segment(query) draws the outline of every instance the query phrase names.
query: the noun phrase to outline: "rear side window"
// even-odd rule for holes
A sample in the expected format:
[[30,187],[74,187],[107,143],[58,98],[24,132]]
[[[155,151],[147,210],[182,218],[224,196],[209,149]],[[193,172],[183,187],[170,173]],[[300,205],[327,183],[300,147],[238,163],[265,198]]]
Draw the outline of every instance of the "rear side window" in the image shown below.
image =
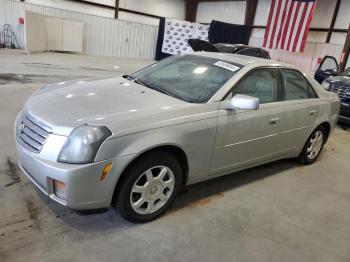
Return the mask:
[[310,84],[303,75],[299,72],[294,70],[282,69],[281,70],[282,78],[284,89],[284,100],[298,100],[303,99],[316,98],[317,96]]

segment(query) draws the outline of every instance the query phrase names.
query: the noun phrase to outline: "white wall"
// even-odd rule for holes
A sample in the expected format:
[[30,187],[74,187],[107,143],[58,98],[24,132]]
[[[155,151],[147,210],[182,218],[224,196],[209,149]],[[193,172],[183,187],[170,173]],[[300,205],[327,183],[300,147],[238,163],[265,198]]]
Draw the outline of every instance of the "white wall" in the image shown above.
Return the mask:
[[[127,12],[123,12],[119,11],[118,15],[118,19],[120,20],[137,22],[138,23],[150,25],[157,26],[159,25],[159,19],[146,16],[144,16]],[[113,19],[114,17],[114,12],[113,14]]]
[[65,51],[78,53],[82,53],[83,43],[83,34],[84,24],[81,22],[67,20],[46,16],[26,10],[25,13],[26,41],[26,50],[29,52],[54,51]]
[[184,20],[185,16],[185,0],[119,0],[119,7],[132,10],[156,15],[180,20]]
[[350,7],[350,1],[348,0],[342,0],[340,6],[335,24],[335,28],[348,29],[350,21],[350,15],[349,17]]
[[[119,0],[119,7],[132,10],[151,14],[161,16],[182,20],[184,20],[185,8],[185,0]],[[88,14],[110,18],[114,18],[114,10],[97,6],[72,2],[74,1],[58,0],[26,0],[27,3],[56,8]],[[160,19],[120,11],[119,14],[119,19],[129,21],[153,25],[158,25]],[[91,0],[88,2],[94,2],[114,7],[115,0]]]
[[337,44],[344,45],[347,33],[343,33],[333,32],[331,36],[330,43],[335,44]]
[[271,0],[258,0],[257,8],[256,10],[256,14],[254,18],[254,25],[265,26],[267,22],[270,8],[271,2]]
[[55,8],[67,10],[77,12],[81,12],[87,14],[95,15],[100,16],[114,18],[114,11],[109,9],[99,7],[91,5],[78,3],[77,2],[61,0],[26,0],[26,3]]
[[[150,25],[126,21],[76,12],[62,9],[54,8],[9,0],[0,0],[0,24],[8,23],[13,25],[13,28],[16,29],[18,25],[18,17],[25,17],[25,10],[51,17],[54,17],[66,20],[70,20],[84,23],[84,46],[83,44],[84,53],[93,55],[112,56],[146,59],[154,59],[158,31],[158,27]],[[25,43],[25,35],[23,30],[19,38],[23,40],[22,46],[24,47]],[[34,30],[43,31],[33,26],[28,30]],[[30,51],[35,51],[36,47],[32,50],[29,48]]]
[[[46,35],[46,39],[47,45],[46,50],[51,51],[62,51],[79,53],[83,53],[84,35],[84,23],[75,21],[44,16],[45,17]],[[30,11],[26,11],[26,17],[28,12]],[[27,32],[26,32],[28,37],[28,30]]]
[[126,57],[144,59],[154,59],[158,29],[158,27],[144,24],[97,16],[54,8],[40,6],[26,3],[25,6],[26,10],[38,13],[47,16],[55,17],[68,20],[83,22],[85,30],[84,41],[84,50],[85,54],[108,56]]
[[[333,15],[336,2],[335,0],[317,0],[316,4],[316,8],[314,13],[312,22],[311,23],[311,27],[320,28],[329,28],[332,18]],[[342,0],[345,1],[349,1],[347,0]]]
[[[288,63],[295,65],[302,69],[306,72],[312,76],[315,71],[317,66],[317,62],[318,58],[322,58],[326,55],[330,55],[336,57],[339,62],[343,46],[344,45],[336,44],[331,44],[312,42],[307,42],[305,49],[303,53],[295,53],[283,50],[275,49],[269,49],[271,59]],[[255,46],[262,46],[263,42],[263,38],[264,30],[258,29],[260,30],[255,32],[250,39],[249,44]],[[318,34],[317,32],[310,32],[311,37],[314,33]],[[314,38],[318,38],[315,35]]]
[[196,22],[203,23],[210,23],[213,19],[229,23],[238,24],[244,24],[245,15],[246,1],[234,1],[230,2],[223,1],[225,2],[199,2],[197,11]]
[[28,52],[35,52],[46,51],[47,49],[47,42],[46,35],[47,35],[45,23],[45,17],[39,14],[30,12],[26,12],[25,16],[26,20],[25,27],[26,25],[26,48]]

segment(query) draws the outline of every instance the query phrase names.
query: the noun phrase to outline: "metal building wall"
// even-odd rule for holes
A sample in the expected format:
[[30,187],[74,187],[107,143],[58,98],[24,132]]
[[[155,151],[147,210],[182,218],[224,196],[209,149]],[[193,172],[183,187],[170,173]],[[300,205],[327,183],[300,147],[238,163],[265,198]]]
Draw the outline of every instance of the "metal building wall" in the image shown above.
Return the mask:
[[[120,8],[132,10],[163,17],[167,17],[180,20],[184,20],[185,16],[185,0],[118,0]],[[66,0],[25,0],[25,3],[56,8],[94,15],[105,17],[114,18],[115,15],[114,8],[116,1],[114,0],[91,0],[85,1],[86,3],[82,3],[78,1]],[[129,21],[157,26],[159,23],[159,19],[132,13],[119,10],[118,15],[119,19]],[[112,7],[113,8],[105,8],[92,5],[86,4],[88,2],[100,4]]]
[[196,17],[196,22],[203,23],[209,23],[213,20],[217,20],[229,23],[238,24],[244,24],[245,15],[246,3],[245,1],[226,1],[222,2],[199,2]]
[[[147,25],[139,23],[113,19],[80,13],[67,10],[60,9],[30,4],[24,4],[16,1],[4,0],[0,0],[0,25],[7,23],[12,24],[14,28],[18,28],[18,17],[24,17],[24,10],[30,11],[44,15],[49,16],[76,21],[80,21],[84,23],[85,32],[84,33],[84,53],[92,55],[113,56],[146,59],[154,59],[158,29],[158,26]],[[24,32],[20,38],[22,42],[22,47],[24,47]]]
[[154,26],[131,22],[84,14],[76,12],[48,7],[46,7],[30,4],[25,4],[26,10],[42,14],[47,16],[51,16],[76,21],[80,21],[85,24],[84,53],[93,55],[112,56],[147,59],[154,59],[157,37],[158,27]]
[[1,0],[0,1],[0,31],[4,30],[3,29],[3,25],[6,24],[10,24],[17,38],[21,48],[25,48],[25,40],[24,27],[23,25],[19,25],[19,19],[20,17],[24,17],[24,10],[23,3],[13,1]]

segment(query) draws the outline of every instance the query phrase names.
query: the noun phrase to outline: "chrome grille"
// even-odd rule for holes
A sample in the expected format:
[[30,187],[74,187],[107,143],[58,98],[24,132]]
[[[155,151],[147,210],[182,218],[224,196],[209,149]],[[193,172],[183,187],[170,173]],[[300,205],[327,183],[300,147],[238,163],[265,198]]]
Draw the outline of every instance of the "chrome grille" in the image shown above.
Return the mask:
[[38,153],[40,152],[46,140],[50,133],[50,129],[32,118],[28,115],[25,115],[25,116],[22,120],[18,121],[16,133],[17,133],[17,139],[20,144],[27,149],[33,152]]

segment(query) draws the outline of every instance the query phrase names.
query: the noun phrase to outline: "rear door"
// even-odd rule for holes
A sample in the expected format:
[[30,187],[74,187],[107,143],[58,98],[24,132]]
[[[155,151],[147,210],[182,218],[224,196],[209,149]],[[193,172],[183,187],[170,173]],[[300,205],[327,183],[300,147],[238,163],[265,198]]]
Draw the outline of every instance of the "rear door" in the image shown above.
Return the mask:
[[281,68],[282,89],[283,91],[282,96],[284,101],[283,103],[285,111],[285,121],[283,126],[281,135],[286,146],[294,150],[298,149],[303,146],[320,112],[320,107],[319,105],[320,101],[308,80],[297,70]]
[[339,66],[337,61],[334,57],[330,56],[325,56],[322,61],[315,73],[314,78],[317,82],[321,84],[325,79],[331,76],[335,76],[339,74]]

